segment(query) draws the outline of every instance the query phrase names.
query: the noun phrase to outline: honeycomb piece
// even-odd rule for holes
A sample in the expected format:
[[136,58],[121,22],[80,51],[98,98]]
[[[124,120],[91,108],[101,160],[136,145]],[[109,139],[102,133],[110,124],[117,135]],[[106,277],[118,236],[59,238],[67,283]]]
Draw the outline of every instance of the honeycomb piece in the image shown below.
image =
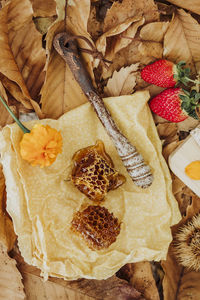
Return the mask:
[[105,196],[109,190],[115,189],[121,185],[126,181],[125,177],[117,172],[114,168],[113,162],[110,157],[105,151],[104,145],[102,141],[97,141],[96,145],[87,147],[80,150],[75,153],[73,157],[74,166],[72,172],[72,180],[75,186],[90,199],[94,201],[101,201]]
[[110,213],[105,207],[99,206],[93,206],[91,205],[81,212],[82,211],[78,211],[75,215],[72,221],[72,230],[77,233],[81,234],[86,241],[89,247],[93,250],[100,250],[104,248],[108,248],[112,243],[116,241],[116,237],[120,232],[120,224],[118,221],[118,219],[113,216],[113,213]]

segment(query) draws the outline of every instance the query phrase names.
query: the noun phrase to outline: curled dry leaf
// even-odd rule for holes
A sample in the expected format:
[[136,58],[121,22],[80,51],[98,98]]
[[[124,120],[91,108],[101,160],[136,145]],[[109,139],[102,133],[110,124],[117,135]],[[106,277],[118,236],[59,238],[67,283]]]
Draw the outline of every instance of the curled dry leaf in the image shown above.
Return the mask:
[[154,23],[149,23],[145,25],[144,25],[140,31],[140,35],[141,39],[149,41],[150,40],[156,42],[162,42],[165,34],[168,28],[169,24],[169,22],[152,22]]
[[160,300],[159,296],[155,281],[153,275],[150,262],[146,261],[142,261],[144,262],[132,263],[126,264],[125,266],[121,268],[117,274],[118,277],[126,280],[138,290],[143,296],[146,300]]
[[100,35],[101,35],[103,30],[102,29],[102,23],[97,19],[96,10],[96,6],[91,4],[91,8],[89,17],[87,27],[88,27],[88,31],[91,36],[94,42],[95,41],[96,41]]
[[[4,245],[9,252],[13,247],[16,239],[16,235],[15,235],[12,222],[6,211],[6,199],[5,182],[2,170],[2,166],[0,164],[0,243]],[[1,286],[1,282],[0,284]]]
[[[136,16],[129,18],[124,22],[117,25],[112,28],[106,32],[97,40],[96,45],[97,48],[99,52],[100,52],[104,55],[106,59],[111,60],[112,60],[116,53],[127,46],[127,45],[131,43],[132,39],[134,38],[137,31],[138,27],[144,23],[144,19],[140,17]],[[97,67],[99,62],[98,60],[95,64],[95,67]],[[106,42],[109,37],[109,43]],[[109,49],[106,49],[108,45]],[[114,38],[111,40],[112,36]],[[123,32],[123,36],[121,35]]]
[[54,0],[29,0],[31,1],[34,13],[34,17],[51,17],[55,15],[56,15],[56,4]]
[[23,277],[24,286],[26,294],[29,300],[39,299],[42,300],[48,299],[53,300],[58,298],[58,296],[63,299],[91,300],[96,299],[102,300],[100,299],[110,300],[114,299],[119,300],[126,300],[130,299],[135,300],[145,300],[137,290],[132,286],[125,281],[113,276],[106,280],[93,280],[81,279],[73,281],[66,281],[62,279],[54,278],[49,278],[49,280],[45,282],[40,276],[40,271],[36,268],[25,263],[21,257],[17,253],[14,256],[18,262],[18,266],[21,273]]
[[[13,119],[5,108],[1,103],[0,106],[0,117],[1,115],[0,122],[0,130],[1,128],[2,127],[3,127],[7,124],[13,123]],[[0,95],[4,98],[6,102],[8,102],[7,95],[4,87],[0,81]],[[12,107],[10,107],[14,112],[15,113],[16,113],[15,108],[13,105]]]
[[11,300],[15,299],[16,300],[20,300],[25,299],[25,296],[21,279],[22,279],[21,275],[18,270],[16,266],[16,261],[8,256],[6,247],[0,242],[0,267],[1,265],[0,272],[0,300]]
[[199,52],[200,44],[200,24],[188,13],[181,9],[178,9],[174,17],[170,23],[167,31],[164,38],[164,49],[163,54],[165,58],[170,60],[174,62],[186,61],[193,71],[197,73],[200,72],[200,50]]
[[157,7],[153,0],[144,0],[136,1],[128,0],[124,0],[122,1],[115,1],[112,6],[107,12],[106,16],[104,20],[104,32],[105,32],[118,25],[119,24],[123,23],[129,18],[136,16],[144,16],[147,23],[148,22],[154,21],[158,20],[159,16],[158,12]]
[[184,0],[186,1],[178,0],[169,0],[167,1],[178,6],[186,9],[197,14],[200,14],[200,5],[199,0]]
[[157,128],[160,139],[163,140],[163,139],[165,140],[164,145],[168,144],[175,141],[178,141],[179,138],[177,133],[178,131],[177,123],[172,123],[164,122],[166,123],[161,123],[157,125]]
[[168,161],[169,155],[183,142],[181,141],[174,141],[170,143],[163,147],[163,149],[162,153],[166,161]]
[[135,72],[137,71],[139,64],[133,64],[133,65],[126,67],[121,68],[118,72],[116,71],[114,71],[112,78],[109,79],[107,85],[104,90],[106,95],[108,96],[112,96],[127,95],[132,93],[134,88],[136,84],[136,77],[134,73]]
[[[58,17],[49,30],[46,38],[47,42],[47,49],[48,57],[46,67],[46,75],[45,82],[42,88],[41,93],[42,112],[44,113],[46,117],[57,118],[67,111],[88,101],[87,100],[80,87],[74,78],[68,66],[58,53],[54,50],[52,43],[55,35],[60,32],[68,30],[73,32],[73,34],[82,35],[90,39],[90,37],[87,31],[87,22],[90,10],[90,0],[78,1],[79,0],[68,1],[67,12],[67,20],[65,14],[67,2],[63,0],[61,1],[56,0]],[[88,54],[84,54],[84,59],[91,78],[93,79],[93,69],[92,64],[93,60],[92,56]],[[88,48],[84,42],[80,40],[80,44],[82,48]]]
[[26,109],[32,109],[32,105],[30,103],[29,99],[27,99],[27,97],[23,95],[22,91],[19,86],[18,84],[13,81],[8,79],[7,77],[0,73],[0,79],[4,87],[14,98],[15,99],[21,103]]
[[[121,68],[125,65],[129,65],[134,64],[139,62],[142,64],[148,64],[152,62],[152,61],[156,59],[149,56],[144,56],[139,52],[138,47],[140,43],[141,42],[136,39],[135,39],[125,48],[124,48],[118,52],[116,54],[113,60],[113,62],[108,69],[108,71],[105,67],[102,72],[102,76],[104,79],[112,76],[112,75],[115,70],[119,70]],[[142,89],[143,87],[144,80],[141,86]]]
[[45,52],[42,46],[42,37],[36,29],[32,19],[32,12],[33,14],[31,3],[27,0],[14,0],[5,5],[0,12],[1,23],[0,24],[0,49],[1,53],[0,62],[0,72],[12,82],[16,83],[20,88],[21,92],[26,100],[22,103],[28,108],[34,107],[39,109],[32,99],[36,99],[40,91],[44,78],[44,74],[43,70],[45,62]]
[[152,272],[151,266],[150,262],[146,261],[142,262],[139,262],[132,265],[133,270],[133,274],[130,279],[130,283],[139,291],[140,291],[146,300],[158,300],[160,299],[156,285]]

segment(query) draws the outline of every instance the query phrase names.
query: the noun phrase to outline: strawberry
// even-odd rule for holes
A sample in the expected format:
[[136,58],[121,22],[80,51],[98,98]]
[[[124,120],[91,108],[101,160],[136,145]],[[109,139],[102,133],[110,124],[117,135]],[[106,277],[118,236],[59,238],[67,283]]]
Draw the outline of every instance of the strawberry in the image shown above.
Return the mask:
[[200,105],[199,98],[200,100],[200,93],[198,93],[194,90],[191,91],[191,93],[187,92],[187,91],[180,88],[170,88],[165,90],[152,99],[149,104],[150,107],[153,112],[169,121],[174,122],[180,122],[184,120],[189,116],[191,116],[196,119],[198,119],[197,115],[196,110]]
[[162,87],[174,87],[177,83],[181,82],[186,86],[188,81],[193,81],[189,78],[188,77],[191,69],[187,68],[183,69],[183,66],[185,66],[185,62],[182,61],[177,64],[174,64],[173,62],[163,59],[161,59],[156,61],[155,62],[144,67],[141,72],[141,76],[143,80],[154,85]]

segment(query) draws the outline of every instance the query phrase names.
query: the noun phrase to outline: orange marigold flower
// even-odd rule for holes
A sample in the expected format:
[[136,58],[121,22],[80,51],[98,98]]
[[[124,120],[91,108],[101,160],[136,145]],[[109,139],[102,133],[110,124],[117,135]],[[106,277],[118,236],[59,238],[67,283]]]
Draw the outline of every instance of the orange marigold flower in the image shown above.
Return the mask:
[[62,137],[61,133],[47,125],[36,124],[29,133],[25,133],[20,143],[20,153],[22,158],[30,163],[32,166],[39,165],[42,167],[51,165],[56,159],[57,155],[62,152]]

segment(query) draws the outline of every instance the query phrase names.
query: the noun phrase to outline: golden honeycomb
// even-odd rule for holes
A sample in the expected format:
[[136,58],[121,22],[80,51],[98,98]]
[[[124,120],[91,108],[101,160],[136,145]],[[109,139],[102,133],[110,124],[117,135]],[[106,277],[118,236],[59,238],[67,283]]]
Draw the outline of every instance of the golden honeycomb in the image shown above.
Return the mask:
[[114,168],[113,162],[110,157],[105,151],[103,142],[99,140],[96,145],[81,149],[74,154],[73,159],[74,166],[72,172],[72,180],[75,186],[90,199],[94,201],[101,201],[105,196],[109,190],[115,189],[121,185],[126,181],[125,177],[117,172]]
[[91,205],[82,211],[78,211],[74,216],[72,222],[72,230],[77,233],[81,234],[87,243],[89,248],[93,250],[100,250],[104,248],[108,248],[112,243],[116,241],[116,237],[120,232],[120,224],[118,221],[118,219],[113,216],[113,213],[110,213],[105,207],[97,205]]

